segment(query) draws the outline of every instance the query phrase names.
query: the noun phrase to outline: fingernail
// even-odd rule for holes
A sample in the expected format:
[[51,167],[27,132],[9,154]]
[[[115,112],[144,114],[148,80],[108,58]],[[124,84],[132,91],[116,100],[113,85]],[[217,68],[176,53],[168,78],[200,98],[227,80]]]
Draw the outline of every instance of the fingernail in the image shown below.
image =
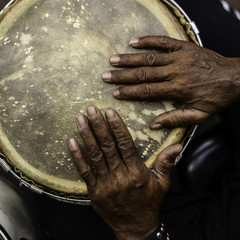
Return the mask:
[[102,79],[105,81],[110,81],[112,76],[112,73],[109,71],[107,71],[102,74]]
[[157,123],[156,124],[152,124],[150,127],[152,128],[150,129],[159,129],[163,127],[161,124]]
[[91,116],[95,116],[97,113],[96,108],[93,106],[91,106],[87,108],[88,115]]
[[129,45],[134,46],[136,46],[139,42],[139,38],[134,38],[136,39],[132,39],[129,44]]
[[70,139],[69,144],[70,150],[75,151],[79,148],[78,147],[75,139]]
[[120,58],[119,55],[113,55],[110,59],[110,63],[114,65],[119,63],[120,62]]
[[116,97],[120,96],[120,92],[119,89],[117,89],[113,92],[113,96]]
[[108,109],[106,112],[106,116],[109,118],[114,118],[115,117],[115,113],[112,109]]
[[86,120],[84,116],[83,115],[79,115],[81,116],[78,116],[77,120],[79,127],[82,127],[86,125]]

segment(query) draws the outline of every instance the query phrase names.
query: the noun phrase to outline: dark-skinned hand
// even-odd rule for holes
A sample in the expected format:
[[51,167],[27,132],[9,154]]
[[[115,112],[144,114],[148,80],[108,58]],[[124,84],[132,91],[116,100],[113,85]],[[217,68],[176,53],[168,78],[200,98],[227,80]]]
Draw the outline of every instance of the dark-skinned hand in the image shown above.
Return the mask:
[[122,120],[116,112],[111,109],[107,110],[105,115],[106,121],[100,112],[96,107],[92,106],[87,109],[87,116],[79,116],[77,120],[77,125],[79,132],[89,156],[91,163],[91,167],[84,157],[78,143],[75,139],[71,139],[69,145],[72,157],[81,176],[87,184],[89,195],[93,207],[97,212],[113,230],[118,239],[139,240],[145,239],[155,231],[159,224],[159,211],[160,205],[170,185],[170,171],[174,164],[175,157],[181,152],[182,148],[180,144],[173,145],[168,147],[160,153],[157,157],[152,171],[147,168],[138,154],[131,136]]
[[240,95],[240,58],[227,58],[207,49],[190,42],[177,40],[168,37],[156,36],[147,36],[134,39],[129,43],[132,47],[140,49],[153,49],[157,51],[149,51],[145,53],[114,55],[110,58],[110,63],[116,67],[127,67],[126,69],[109,71],[103,73],[102,77],[105,82],[112,83],[126,84],[126,86],[116,89],[112,95],[118,99],[127,100],[144,100],[150,101],[171,100],[182,103],[183,107],[160,115],[153,120],[150,124],[150,129],[157,129],[163,127],[171,128],[179,126],[183,126],[200,123],[229,105],[238,99]]

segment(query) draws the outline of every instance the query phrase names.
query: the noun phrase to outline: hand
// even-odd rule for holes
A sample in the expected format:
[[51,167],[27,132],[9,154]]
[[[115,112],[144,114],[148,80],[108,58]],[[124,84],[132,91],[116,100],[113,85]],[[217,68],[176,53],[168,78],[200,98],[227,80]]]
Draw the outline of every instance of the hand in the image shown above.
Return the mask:
[[161,152],[157,158],[153,167],[154,171],[149,170],[138,155],[133,141],[130,134],[122,120],[114,110],[110,109],[106,111],[106,122],[98,109],[92,106],[87,109],[87,116],[79,116],[77,123],[78,129],[87,151],[91,162],[90,165],[84,157],[78,143],[75,139],[71,139],[69,145],[73,159],[81,176],[87,184],[89,194],[93,207],[113,230],[119,239],[138,240],[145,239],[153,233],[159,224],[159,207],[170,184],[170,171],[174,164],[175,157],[181,152],[182,148],[180,144],[170,146]]
[[113,66],[120,67],[128,67],[128,69],[103,72],[103,80],[108,83],[130,84],[114,91],[113,95],[118,99],[131,100],[147,100],[151,101],[172,100],[183,104],[182,109],[174,110],[170,112],[161,114],[152,121],[150,125],[150,129],[157,129],[163,127],[171,128],[175,127],[201,123],[212,115],[218,112],[238,99],[240,95],[240,59],[234,58],[226,58],[210,50],[200,47],[193,43],[173,39],[168,37],[152,36],[136,38],[130,42],[131,46],[137,48],[153,49],[158,50],[135,54],[130,54],[114,55],[110,58],[110,62]]

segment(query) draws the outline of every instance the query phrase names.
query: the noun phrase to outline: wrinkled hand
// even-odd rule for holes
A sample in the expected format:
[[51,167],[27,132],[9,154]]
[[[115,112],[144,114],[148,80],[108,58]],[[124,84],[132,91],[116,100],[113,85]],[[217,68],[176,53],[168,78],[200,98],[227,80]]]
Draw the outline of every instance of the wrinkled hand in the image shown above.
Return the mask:
[[71,139],[69,145],[71,153],[80,175],[87,184],[89,194],[93,207],[113,230],[119,239],[134,239],[138,240],[145,239],[153,233],[158,226],[159,222],[159,207],[170,184],[169,176],[176,156],[181,152],[182,146],[179,144],[171,146],[162,151],[157,158],[153,167],[154,171],[149,170],[138,155],[133,141],[123,121],[115,111],[110,109],[106,111],[106,123],[99,110],[95,107],[89,107],[87,111],[87,116],[79,116],[77,122],[78,130],[87,150],[91,163],[91,167],[84,157],[78,143],[75,139]]
[[151,129],[166,127],[170,128],[180,126],[185,126],[191,124],[197,124],[202,122],[212,115],[218,112],[238,99],[240,95],[240,59],[234,58],[226,58],[210,50],[200,47],[193,43],[173,39],[168,37],[152,36],[136,38],[130,42],[130,46],[141,49],[153,49],[158,50],[135,54],[130,54],[114,55],[110,58],[110,62],[113,66],[120,67],[128,67],[127,69],[110,71],[103,73],[103,81],[110,83],[120,83],[129,84],[129,86],[122,87],[114,91],[113,95],[118,99],[133,100],[173,100],[183,104],[182,109],[178,109],[167,113],[163,113],[152,121],[150,125]]

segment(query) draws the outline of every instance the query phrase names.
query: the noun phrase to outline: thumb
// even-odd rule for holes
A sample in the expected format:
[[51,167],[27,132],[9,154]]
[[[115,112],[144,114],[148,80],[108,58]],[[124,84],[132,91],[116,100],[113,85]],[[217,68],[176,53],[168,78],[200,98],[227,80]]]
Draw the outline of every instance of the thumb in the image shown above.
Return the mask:
[[189,125],[198,124],[206,120],[209,116],[209,114],[205,112],[190,108],[186,109],[179,109],[173,110],[169,112],[164,113],[155,118],[150,124],[150,129],[155,130],[153,129],[168,128],[183,127]]
[[166,191],[169,189],[170,185],[170,175],[172,168],[174,165],[176,157],[180,154],[183,148],[181,144],[177,144],[166,147],[159,155],[158,155],[156,159],[153,167],[153,171],[157,179],[158,179],[163,190]]

